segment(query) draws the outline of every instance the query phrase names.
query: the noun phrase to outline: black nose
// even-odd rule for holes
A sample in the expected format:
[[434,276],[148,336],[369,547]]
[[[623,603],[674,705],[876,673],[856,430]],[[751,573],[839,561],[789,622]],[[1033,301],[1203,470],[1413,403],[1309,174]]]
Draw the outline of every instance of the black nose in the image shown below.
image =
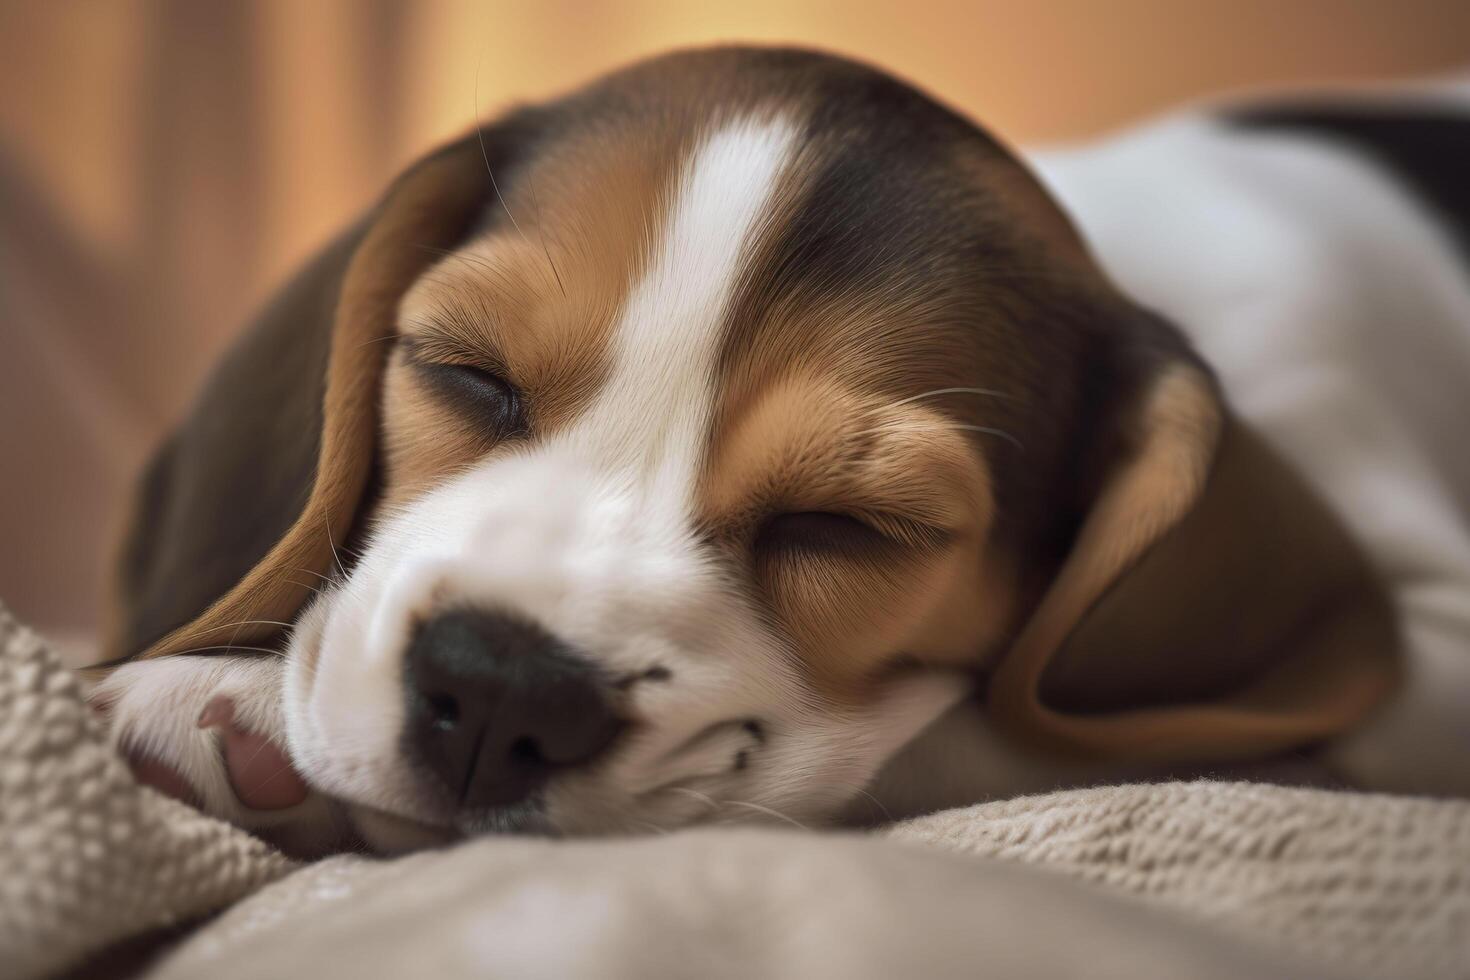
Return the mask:
[[406,656],[407,742],[416,759],[438,777],[452,800],[469,809],[509,804],[525,800],[554,771],[587,762],[609,745],[622,725],[607,699],[596,669],[538,625],[508,616],[474,611],[456,611],[439,615],[421,626],[413,637]]

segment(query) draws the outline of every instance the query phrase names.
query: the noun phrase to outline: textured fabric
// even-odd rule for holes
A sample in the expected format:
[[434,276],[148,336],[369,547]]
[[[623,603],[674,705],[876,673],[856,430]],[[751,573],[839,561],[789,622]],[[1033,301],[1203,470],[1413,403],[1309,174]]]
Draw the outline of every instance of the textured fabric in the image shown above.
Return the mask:
[[21,980],[70,965],[117,940],[187,921],[220,908],[292,869],[292,863],[253,837],[136,784],[125,764],[105,745],[98,722],[83,703],[77,679],[31,631],[17,624],[0,604],[0,976]]
[[495,838],[389,861],[343,856],[300,868],[243,833],[135,785],[124,764],[106,749],[74,679],[36,637],[0,610],[0,976],[22,980],[73,965],[117,941],[235,906],[188,937],[151,971],[158,977],[401,976],[842,976],[945,975],[1151,977],[1470,976],[1470,804],[1214,783],[1118,786],[995,802],[920,818],[867,837],[715,828],[641,840],[573,842]]
[[237,906],[159,965],[151,980],[271,980],[307,972],[343,977],[512,978],[791,978],[795,980],[918,977],[1038,978],[1077,977],[1146,980],[1339,976],[1317,965],[1235,940],[1210,927],[1043,872],[852,835],[724,828],[621,841],[482,840],[384,863],[340,857],[307,868]]
[[[386,863],[340,857],[304,870],[248,900],[180,948],[158,973],[167,979],[209,975],[218,979],[278,976],[296,962],[321,962],[346,975],[525,976],[821,976],[968,975],[982,962],[988,976],[1297,977],[1334,970],[1347,977],[1470,977],[1470,803],[1201,782],[1078,790],[968,807],[904,822],[872,838],[706,830],[646,841],[569,843],[488,840]],[[1100,887],[1079,889],[1064,874]],[[993,861],[955,860],[953,852]]]
[[930,815],[890,828],[887,836],[979,856],[1041,865],[1220,924],[1241,937],[1264,938],[1316,960],[1345,964],[1369,975],[1470,977],[1470,803],[1241,784],[1196,782],[1092,788],[992,803]]

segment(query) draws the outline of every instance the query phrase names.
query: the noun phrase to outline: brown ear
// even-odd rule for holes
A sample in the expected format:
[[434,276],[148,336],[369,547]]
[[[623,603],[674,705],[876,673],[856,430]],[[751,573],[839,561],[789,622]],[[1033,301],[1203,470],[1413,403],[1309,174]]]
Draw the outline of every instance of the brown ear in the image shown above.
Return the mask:
[[1069,754],[1143,762],[1201,762],[1259,755],[1325,738],[1354,724],[1390,691],[1396,678],[1397,631],[1391,607],[1367,563],[1336,518],[1263,442],[1228,414],[1205,370],[1182,358],[1153,371],[1121,416],[1121,427],[1094,498],[1061,570],[990,680],[989,713],[1004,730]]
[[159,453],[143,478],[122,556],[110,648],[113,658],[147,657],[261,644],[292,618],[334,563],[333,547],[349,539],[374,470],[380,374],[395,326],[399,299],[414,281],[478,220],[491,187],[480,142],[474,135],[435,153],[401,177],[367,219],[333,244],[289,285],[217,368],[188,418]]

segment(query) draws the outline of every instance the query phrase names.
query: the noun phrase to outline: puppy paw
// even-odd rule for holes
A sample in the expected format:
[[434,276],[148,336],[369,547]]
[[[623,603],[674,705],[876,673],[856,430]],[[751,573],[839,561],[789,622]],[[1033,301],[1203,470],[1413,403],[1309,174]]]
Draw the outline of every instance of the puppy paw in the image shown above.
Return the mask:
[[177,656],[126,664],[111,672],[94,690],[90,700],[107,724],[112,744],[128,761],[139,781],[265,838],[294,853],[317,854],[332,849],[341,839],[343,820],[336,804],[311,790],[292,764],[285,748],[285,728],[281,692],[284,662],[274,657],[203,657]]

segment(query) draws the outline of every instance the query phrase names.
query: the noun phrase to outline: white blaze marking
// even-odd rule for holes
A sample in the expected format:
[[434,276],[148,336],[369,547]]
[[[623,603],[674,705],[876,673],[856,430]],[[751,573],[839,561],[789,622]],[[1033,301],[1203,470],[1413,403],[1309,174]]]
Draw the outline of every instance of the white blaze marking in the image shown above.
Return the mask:
[[[611,340],[611,369],[605,386],[569,430],[521,452],[506,452],[462,473],[383,520],[340,596],[332,594],[293,636],[288,720],[289,744],[316,784],[359,803],[424,820],[411,769],[399,760],[404,713],[402,658],[414,618],[449,600],[527,615],[616,676],[659,662],[673,664],[681,679],[676,698],[659,703],[660,737],[626,762],[625,783],[712,719],[789,711],[794,719],[801,684],[762,626],[708,563],[690,527],[693,491],[713,411],[716,370],[729,309],[799,141],[799,130],[789,120],[748,117],[711,133],[691,152],[667,190],[668,209],[649,247],[648,266],[621,308]],[[321,654],[314,672],[300,648],[320,636]]]
[[799,134],[789,120],[745,118],[709,135],[688,158],[670,195],[670,206],[644,276],[631,291],[613,333],[613,369],[605,387],[569,437],[581,454],[592,455],[608,469],[652,478],[651,495],[666,503],[687,504],[712,408],[714,375],[729,303],[739,282],[750,247],[757,238]]

